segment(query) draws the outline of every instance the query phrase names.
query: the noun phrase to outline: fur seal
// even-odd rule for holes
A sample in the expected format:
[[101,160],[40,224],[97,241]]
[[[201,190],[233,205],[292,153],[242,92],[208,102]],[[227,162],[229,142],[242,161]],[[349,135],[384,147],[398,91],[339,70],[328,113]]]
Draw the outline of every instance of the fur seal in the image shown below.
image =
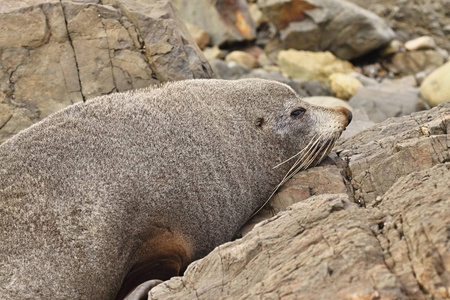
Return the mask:
[[[166,280],[178,274],[192,261],[205,255],[215,247],[230,240],[251,214],[261,206],[277,186],[293,172],[319,162],[328,152],[351,119],[351,113],[345,108],[326,108],[311,105],[301,100],[291,88],[281,83],[257,79],[234,81],[212,80],[190,80],[171,83],[158,87],[103,96],[84,103],[74,105],[52,115],[18,134],[0,146],[0,294],[2,299],[105,299],[123,298],[135,287],[151,279]],[[291,168],[286,164],[272,168],[289,157],[297,157],[296,167]]]

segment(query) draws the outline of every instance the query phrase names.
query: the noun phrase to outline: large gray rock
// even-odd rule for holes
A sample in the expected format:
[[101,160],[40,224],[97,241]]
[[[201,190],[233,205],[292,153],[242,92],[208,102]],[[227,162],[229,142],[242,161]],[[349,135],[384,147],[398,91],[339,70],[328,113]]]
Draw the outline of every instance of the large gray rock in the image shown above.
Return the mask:
[[273,22],[280,32],[280,37],[286,49],[291,48],[302,50],[319,51],[329,50],[339,57],[346,60],[358,57],[387,43],[395,37],[394,33],[384,21],[374,14],[344,0],[337,1],[333,0],[259,0],[258,5],[271,22]]
[[[450,177],[450,139],[448,133],[450,129],[450,102],[429,111],[399,118],[393,118],[342,143],[339,147],[338,167],[330,165],[319,166],[317,171],[309,170],[300,174],[280,191],[278,200],[281,205],[300,201],[274,217],[258,225],[243,238],[220,246],[203,259],[190,264],[183,277],[176,277],[150,290],[149,299],[342,299],[445,299],[449,297],[450,255],[450,237],[448,233],[450,210],[450,191],[448,184]],[[369,193],[377,201],[369,201]],[[352,201],[358,199],[359,206]]]
[[419,110],[422,102],[419,97],[419,89],[406,85],[387,83],[360,87],[354,96],[349,101],[349,103],[352,107],[364,110],[368,115],[371,121],[376,122],[381,122],[391,117],[397,117],[410,114]]
[[213,1],[209,0],[173,0],[173,2],[181,13],[183,19],[202,28],[207,31],[211,38],[212,45],[220,45],[253,40],[256,36],[256,31],[254,23],[249,12],[247,1],[243,0],[217,0]]
[[109,0],[99,1],[17,0],[17,1],[0,2],[0,142],[48,115],[69,105],[95,96],[144,87],[160,82],[192,78],[211,77],[212,72],[203,55],[189,35],[183,23],[178,17],[169,0],[158,0],[150,2],[141,0],[122,1],[118,0]]

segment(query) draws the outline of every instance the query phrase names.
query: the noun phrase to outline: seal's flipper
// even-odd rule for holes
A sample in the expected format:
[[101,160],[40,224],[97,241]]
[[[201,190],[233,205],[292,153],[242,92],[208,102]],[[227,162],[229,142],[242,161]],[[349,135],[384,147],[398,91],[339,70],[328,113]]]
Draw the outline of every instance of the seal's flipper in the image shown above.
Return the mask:
[[147,300],[148,298],[148,292],[154,287],[163,282],[162,280],[150,280],[141,284],[130,293],[128,294],[124,300]]

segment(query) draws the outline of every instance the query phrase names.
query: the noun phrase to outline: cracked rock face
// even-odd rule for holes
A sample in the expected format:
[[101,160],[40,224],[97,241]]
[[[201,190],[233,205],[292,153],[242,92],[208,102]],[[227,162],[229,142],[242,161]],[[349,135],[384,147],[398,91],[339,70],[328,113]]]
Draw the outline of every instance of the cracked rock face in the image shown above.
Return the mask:
[[257,225],[241,239],[219,246],[206,257],[191,264],[183,277],[175,277],[150,290],[149,299],[368,299],[448,299],[450,295],[450,237],[449,233],[450,215],[450,139],[448,134],[450,127],[450,102],[430,110],[403,117],[390,119],[341,142],[336,148],[336,155],[332,156],[337,165],[326,163],[296,175],[256,218],[263,219],[293,203],[288,209]]
[[27,0],[7,1],[0,3],[0,143],[35,122],[71,104],[101,95],[144,87],[166,81],[210,77],[212,72],[203,55],[188,33],[169,0],[146,1],[140,0],[121,1],[117,0],[89,1]]

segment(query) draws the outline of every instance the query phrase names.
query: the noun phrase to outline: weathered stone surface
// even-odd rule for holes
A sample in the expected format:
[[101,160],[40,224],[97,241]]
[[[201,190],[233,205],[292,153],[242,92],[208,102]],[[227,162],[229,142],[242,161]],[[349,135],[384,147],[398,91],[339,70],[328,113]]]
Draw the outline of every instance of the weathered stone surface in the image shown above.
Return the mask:
[[[243,238],[220,246],[203,259],[195,262],[189,266],[183,277],[175,277],[150,290],[149,299],[251,299],[255,298],[276,299],[442,299],[450,297],[450,237],[447,232],[450,213],[450,169],[449,156],[450,103],[428,111],[401,118],[391,119],[342,143],[339,155],[344,162],[343,174],[329,165],[322,167],[332,174],[327,178],[313,176],[313,172],[324,173],[311,169],[296,176],[295,183],[290,183],[279,193],[279,197],[285,197],[283,206],[300,201],[274,217],[259,224]],[[357,166],[368,183],[383,185],[383,189],[371,188],[378,194],[376,202],[365,202],[366,206],[357,206],[350,200],[361,193],[355,186],[355,177],[359,177]],[[322,191],[310,191],[307,186],[318,187],[316,180],[324,182]],[[350,190],[343,186],[347,179],[351,181]],[[334,190],[340,194],[321,194]],[[332,189],[331,184],[340,183]]]
[[258,67],[258,62],[256,57],[250,54],[243,51],[232,51],[224,58],[227,63],[231,62],[235,62],[242,65],[246,66],[248,68],[252,69]]
[[384,21],[374,14],[344,0],[339,1],[329,0],[261,0],[257,2],[263,12],[276,26],[280,32],[280,37],[286,50],[290,48],[301,50],[320,51],[330,50],[338,57],[346,60],[355,58],[388,43],[394,37],[394,33]]
[[434,49],[436,48],[436,44],[432,36],[423,36],[408,41],[404,44],[405,48],[409,51],[413,51],[429,49]]
[[184,22],[190,34],[193,38],[200,49],[204,50],[209,43],[210,43],[210,39],[209,35],[205,30],[194,24],[188,22]]
[[421,108],[421,101],[419,97],[419,89],[406,85],[387,83],[372,85],[359,88],[355,95],[349,100],[349,104],[353,107],[362,109],[366,111],[370,119],[374,122],[380,122],[392,117],[396,117],[410,114],[417,111]]
[[143,87],[164,81],[203,77],[210,77],[212,72],[204,57],[175,13],[169,0],[148,1],[138,0],[125,1],[113,0],[95,1],[19,0],[0,3],[0,105],[2,109],[0,116],[0,142],[48,115],[69,105],[95,96]]
[[425,78],[421,85],[420,90],[421,94],[424,98],[430,105],[435,106],[441,103],[445,102],[450,101],[450,62],[447,62],[446,64],[437,69]]
[[338,143],[339,145],[335,148],[341,158],[348,163],[346,171],[351,182],[351,186],[354,191],[355,200],[359,201],[367,206],[377,206],[381,196],[401,177],[416,171],[424,170],[440,163],[448,162],[450,158],[450,134],[450,103],[446,103],[431,110],[397,118],[391,118],[382,123],[378,124],[351,138]]
[[437,68],[444,64],[444,57],[438,52],[434,50],[422,50],[424,51],[404,52],[399,52],[394,55],[390,58],[383,61],[382,63],[384,67],[394,74],[399,75],[403,75],[415,74],[430,68],[433,69]]
[[278,52],[278,63],[283,72],[293,78],[308,80],[316,80],[323,83],[328,83],[328,76],[334,73],[349,73],[353,71],[353,67],[351,63],[338,59],[330,52],[319,52],[319,53],[307,51],[300,51],[292,49]]
[[212,45],[219,45],[232,43],[253,40],[256,36],[256,30],[252,19],[248,10],[248,5],[246,0],[219,0],[215,1],[205,0],[172,0],[180,12],[183,19],[200,27],[207,31],[211,38]]
[[350,99],[356,93],[359,88],[363,86],[361,82],[357,79],[349,75],[340,73],[334,73],[329,76],[330,84],[331,88],[334,93],[336,97],[341,99],[346,100]]

